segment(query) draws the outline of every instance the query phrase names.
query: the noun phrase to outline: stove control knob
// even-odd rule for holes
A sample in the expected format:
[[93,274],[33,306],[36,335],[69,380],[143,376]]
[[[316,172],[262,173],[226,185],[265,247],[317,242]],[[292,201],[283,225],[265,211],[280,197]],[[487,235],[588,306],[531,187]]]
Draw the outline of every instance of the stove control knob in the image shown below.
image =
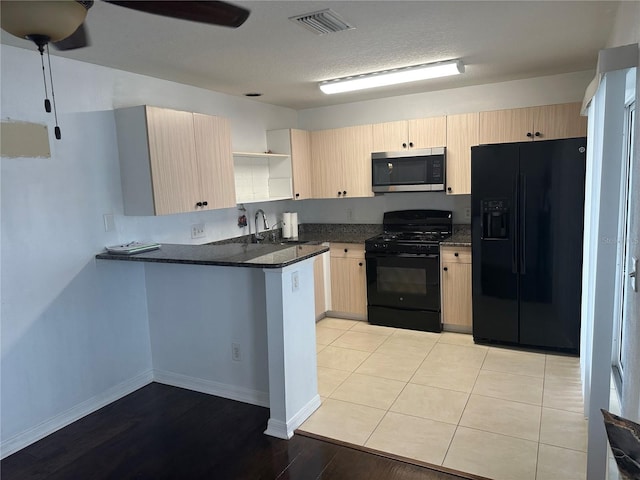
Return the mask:
[[380,246],[376,243],[374,243],[373,247],[374,245],[374,249],[375,247],[376,249]]
[[382,246],[384,249],[388,248],[388,244],[386,243],[385,242]]
[[402,301],[405,299],[402,297],[400,297],[399,300]]

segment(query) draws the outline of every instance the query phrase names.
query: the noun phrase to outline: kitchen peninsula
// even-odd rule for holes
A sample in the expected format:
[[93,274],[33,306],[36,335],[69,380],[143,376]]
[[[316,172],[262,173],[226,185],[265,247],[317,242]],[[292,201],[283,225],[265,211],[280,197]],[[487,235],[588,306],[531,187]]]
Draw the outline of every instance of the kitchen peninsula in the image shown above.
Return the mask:
[[143,263],[146,290],[154,379],[159,382],[269,407],[270,413],[266,434],[281,438],[290,438],[295,430],[320,404],[317,388],[316,368],[313,257],[329,250],[323,245],[252,244],[194,245],[162,244],[161,249],[132,255],[118,255],[103,253],[95,257],[100,260],[116,260]]

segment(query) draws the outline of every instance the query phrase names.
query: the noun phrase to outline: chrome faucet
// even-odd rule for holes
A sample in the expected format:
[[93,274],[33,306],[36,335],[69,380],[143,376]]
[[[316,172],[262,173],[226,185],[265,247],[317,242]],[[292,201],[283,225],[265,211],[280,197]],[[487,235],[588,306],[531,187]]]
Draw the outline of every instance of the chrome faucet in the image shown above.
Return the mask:
[[258,218],[260,214],[262,215],[263,223],[264,230],[268,230],[269,228],[265,213],[262,209],[258,209],[255,214],[255,237],[256,241],[264,240],[264,235],[258,233]]

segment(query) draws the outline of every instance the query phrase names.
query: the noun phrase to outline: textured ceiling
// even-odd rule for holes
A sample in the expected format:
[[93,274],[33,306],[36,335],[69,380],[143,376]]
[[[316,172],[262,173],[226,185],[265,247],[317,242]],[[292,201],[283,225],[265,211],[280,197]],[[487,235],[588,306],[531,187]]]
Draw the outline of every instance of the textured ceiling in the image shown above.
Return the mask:
[[[51,48],[52,54],[175,81],[233,95],[255,92],[264,94],[257,101],[300,109],[484,83],[594,69],[598,50],[605,47],[619,2],[503,1],[444,1],[243,1],[233,2],[252,10],[246,24],[235,30],[156,16],[97,1],[86,20],[92,44],[82,49],[60,53]],[[332,78],[454,58],[463,59],[467,72],[461,76],[418,82],[414,84],[327,96],[319,91],[317,82]],[[315,35],[287,18],[329,7],[357,28],[328,35]],[[2,43],[31,49],[35,47],[27,41],[16,38],[2,31]]]

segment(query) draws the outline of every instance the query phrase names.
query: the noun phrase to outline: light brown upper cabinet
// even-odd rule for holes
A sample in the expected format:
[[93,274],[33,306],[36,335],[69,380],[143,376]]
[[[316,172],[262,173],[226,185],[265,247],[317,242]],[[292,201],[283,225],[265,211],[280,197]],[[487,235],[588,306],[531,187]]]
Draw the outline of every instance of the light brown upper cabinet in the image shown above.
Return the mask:
[[447,139],[446,160],[446,194],[471,194],[471,147],[478,144],[478,135],[479,113],[471,113],[455,115],[450,115],[446,117],[446,135]]
[[371,183],[371,155],[373,144],[372,125],[357,126],[311,132],[311,158],[313,178],[313,198],[332,198],[365,197],[372,196]]
[[446,116],[435,117],[402,121],[382,123],[373,125],[373,152],[399,151],[416,148],[422,148],[441,147],[446,145]]
[[233,161],[231,149],[231,133],[229,120],[223,117],[206,115],[195,113],[193,115],[195,134],[195,141],[198,169],[201,182],[201,196],[204,202],[209,203],[202,208],[206,209],[231,208],[236,206],[236,198]]
[[292,166],[293,188],[293,199],[300,200],[312,198],[311,167],[311,139],[310,132],[296,129],[282,129],[267,132],[267,145],[271,152],[290,155]]
[[115,114],[125,215],[161,215],[231,207],[235,206],[235,192],[229,121],[223,118],[147,106],[137,106],[115,110]]
[[548,105],[542,106],[514,109],[480,112],[480,143],[484,144],[557,139],[586,136],[587,119],[580,116],[581,103],[569,103],[567,104]]

